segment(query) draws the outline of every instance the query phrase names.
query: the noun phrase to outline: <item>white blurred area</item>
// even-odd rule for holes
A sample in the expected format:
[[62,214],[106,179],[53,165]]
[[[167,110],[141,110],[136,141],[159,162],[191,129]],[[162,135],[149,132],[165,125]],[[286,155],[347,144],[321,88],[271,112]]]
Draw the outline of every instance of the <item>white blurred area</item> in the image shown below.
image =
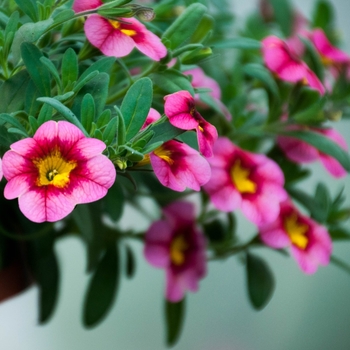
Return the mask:
[[[200,291],[196,294],[189,294],[187,298],[187,313],[184,330],[180,342],[172,349],[183,350],[308,350],[321,349],[350,350],[350,276],[332,265],[319,269],[315,275],[307,276],[300,271],[292,258],[287,258],[266,249],[260,249],[255,252],[266,259],[274,272],[277,283],[274,295],[270,303],[264,310],[257,312],[252,309],[248,301],[245,282],[245,269],[235,257],[222,262],[210,263],[208,276],[200,284]],[[85,249],[77,238],[68,238],[58,243],[57,247],[61,268],[62,283],[59,303],[55,314],[48,324],[41,326],[37,325],[37,288],[32,288],[19,296],[0,304],[0,350],[158,350],[165,349],[163,318],[163,302],[164,276],[163,271],[152,268],[143,260],[141,244],[132,245],[138,251],[136,277],[130,281],[123,277],[115,306],[105,321],[92,330],[85,330],[81,324],[82,302],[88,280],[85,271]],[[350,52],[350,0],[332,0],[347,51]],[[313,191],[319,179],[325,180],[333,194],[346,182],[346,194],[350,203],[350,179],[338,181],[327,175],[318,163],[314,168],[316,176],[304,182],[305,189]],[[256,0],[231,0],[237,16],[244,16],[258,4]],[[334,244],[335,255],[350,263],[350,244],[342,242]],[[296,7],[305,14],[310,16],[314,1],[310,0],[295,0]],[[141,228],[148,224],[143,218],[130,211],[124,224],[137,222]],[[350,123],[340,122],[336,126],[350,144]],[[241,219],[239,227],[240,234],[252,234],[254,228]]]

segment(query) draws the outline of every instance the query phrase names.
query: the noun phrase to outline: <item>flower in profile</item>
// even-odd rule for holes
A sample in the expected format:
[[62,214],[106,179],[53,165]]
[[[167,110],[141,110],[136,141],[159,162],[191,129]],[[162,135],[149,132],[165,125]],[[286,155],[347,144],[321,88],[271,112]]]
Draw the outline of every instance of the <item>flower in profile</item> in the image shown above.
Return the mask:
[[[200,67],[197,67],[192,69],[184,71],[184,74],[192,77],[191,83],[194,88],[207,88],[212,90],[208,93],[213,99],[218,106],[222,113],[226,117],[227,121],[232,119],[232,115],[227,108],[221,101],[221,90],[219,84],[212,78],[206,75]],[[195,100],[198,105],[202,105],[203,107],[207,107],[207,105],[201,101],[199,94],[195,94]]]
[[218,136],[216,128],[205,120],[195,108],[195,100],[187,90],[183,90],[164,97],[165,103],[164,108],[166,116],[169,118],[169,122],[176,127],[185,130],[189,130],[196,129],[197,135],[199,150],[205,157],[212,157],[212,147]]
[[[87,38],[91,44],[99,49],[104,55],[108,56],[123,57],[129,54],[135,47],[141,52],[152,59],[157,61],[166,56],[167,50],[161,41],[160,38],[150,31],[140,22],[133,18],[118,18],[118,20],[107,19],[97,14],[94,14],[89,16],[85,22],[84,27],[85,33]],[[80,12],[97,8],[104,3],[99,0],[75,0],[73,4],[73,11]]]
[[32,221],[40,223],[46,221],[52,222],[60,220],[72,212],[76,204],[93,202],[105,196],[108,190],[114,183],[116,176],[115,168],[111,161],[101,153],[106,147],[102,141],[92,138],[85,137],[81,130],[72,124],[64,121],[48,121],[39,127],[33,138],[27,138],[13,143],[10,150],[5,153],[3,159],[3,173],[8,182],[5,187],[4,193],[5,199],[13,199],[18,197],[19,207],[23,214]]
[[284,183],[284,177],[283,173],[276,163],[264,155],[260,154],[254,154],[243,150],[236,146],[228,138],[220,137],[214,145],[214,156],[208,160],[211,166],[212,172],[212,176],[208,183],[204,186],[204,190],[208,193],[212,202],[217,209],[227,212],[240,208],[245,216],[252,222],[258,225],[265,224],[273,221],[278,217],[279,211],[279,204],[288,197],[283,187]]
[[306,63],[301,60],[291,52],[287,44],[281,39],[275,36],[269,36],[262,40],[262,52],[264,61],[267,67],[281,79],[293,83],[301,82],[303,84],[308,85],[312,88],[317,90],[322,96],[325,92],[325,88],[312,70],[308,67]]
[[146,128],[149,125],[153,123],[161,118],[161,116],[159,112],[153,108],[150,108],[150,109],[145,122],[143,126],[142,125],[142,129]]
[[[316,148],[301,140],[288,136],[278,136],[277,141],[278,146],[282,149],[288,159],[297,163],[309,163],[320,160],[328,172],[334,177],[339,178],[347,175],[347,172],[337,160],[328,155],[321,152]],[[346,151],[348,148],[346,142],[342,135],[332,128],[310,128],[310,130],[319,133],[333,141]]]
[[171,140],[166,142],[152,152],[142,161],[138,163],[138,166],[146,164],[150,162],[156,176],[162,185],[167,187],[175,191],[183,191],[187,188],[189,188],[199,192],[201,186],[208,182],[211,176],[211,172],[209,164],[205,158],[201,156],[198,152],[186,144],[173,140]]
[[165,269],[166,273],[166,299],[172,302],[178,302],[183,298],[187,290],[194,292],[198,291],[198,283],[206,274],[206,268],[205,239],[203,235],[195,225],[195,209],[192,203],[179,201],[170,204],[163,209],[164,219],[154,222],[147,231],[145,237],[145,241],[144,254],[146,259],[152,266]]
[[262,241],[267,245],[277,249],[284,248],[290,246],[292,255],[294,257],[302,271],[308,274],[315,273],[319,265],[326,265],[329,263],[332,250],[332,244],[331,239],[326,229],[311,219],[301,214],[293,205],[289,200],[281,203],[280,216],[273,222],[259,227],[260,236]]

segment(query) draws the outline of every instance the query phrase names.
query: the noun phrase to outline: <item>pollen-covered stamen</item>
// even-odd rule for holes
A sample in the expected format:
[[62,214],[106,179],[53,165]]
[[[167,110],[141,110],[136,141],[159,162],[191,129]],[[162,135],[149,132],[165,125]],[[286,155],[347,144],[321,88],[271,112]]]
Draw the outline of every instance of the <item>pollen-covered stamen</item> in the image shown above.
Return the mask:
[[285,218],[284,223],[284,227],[291,240],[292,243],[301,249],[306,249],[308,242],[308,238],[306,234],[309,228],[307,224],[305,224],[298,222],[298,216],[295,212]]
[[249,193],[253,194],[256,192],[257,188],[257,184],[253,182],[253,181],[249,179],[250,172],[249,169],[244,168],[241,164],[241,160],[239,159],[237,160],[236,160],[232,168],[231,169],[231,177],[233,182],[237,189],[240,193]]
[[76,162],[66,161],[62,156],[60,152],[56,150],[46,157],[45,158],[37,159],[33,161],[34,165],[37,167],[38,171],[37,186],[43,186],[52,185],[59,188],[63,188],[69,183],[70,179],[70,174],[72,170],[77,166]]
[[189,248],[188,244],[184,238],[183,235],[179,235],[172,240],[170,247],[170,256],[171,262],[175,265],[179,266],[184,264],[185,260],[185,253],[188,248]]
[[172,165],[174,164],[174,160],[171,158],[172,152],[169,150],[164,148],[164,147],[161,146],[159,147],[153,151],[154,154],[164,160],[170,165]]
[[123,33],[128,36],[133,36],[137,34],[138,33],[134,30],[130,29],[124,29],[122,28],[122,24],[120,22],[112,20],[109,20],[110,24],[114,27],[113,28],[120,30]]

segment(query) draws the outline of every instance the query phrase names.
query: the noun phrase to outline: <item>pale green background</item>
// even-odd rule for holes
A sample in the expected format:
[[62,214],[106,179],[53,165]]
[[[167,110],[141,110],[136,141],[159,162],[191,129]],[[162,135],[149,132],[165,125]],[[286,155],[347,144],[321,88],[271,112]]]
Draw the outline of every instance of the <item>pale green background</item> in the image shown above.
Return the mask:
[[[350,276],[333,266],[322,268],[313,276],[307,276],[300,272],[294,261],[262,248],[257,253],[266,257],[275,274],[277,285],[273,299],[264,311],[256,312],[249,305],[246,293],[244,268],[235,258],[210,264],[208,276],[201,282],[199,293],[188,295],[188,309],[185,328],[181,341],[173,349],[180,350],[308,350],[321,349],[350,350]],[[164,271],[151,268],[143,260],[140,245],[134,244],[139,256],[136,277],[131,281],[123,279],[116,305],[103,323],[93,330],[84,330],[81,325],[81,305],[88,279],[84,272],[85,264],[84,248],[78,239],[70,238],[58,243],[57,249],[62,271],[61,293],[58,308],[52,320],[45,326],[37,326],[37,288],[32,288],[23,294],[0,305],[0,350],[111,350],[164,350],[163,306]],[[349,0],[333,0],[347,51],[350,52]],[[306,189],[313,191],[318,180],[324,179],[333,193],[345,182],[347,195],[350,199],[350,185],[349,178],[339,182],[328,176],[320,165],[316,165],[312,168],[318,174],[304,184]],[[257,3],[252,0],[236,0],[231,3],[240,17]],[[335,254],[350,263],[350,245],[346,243],[336,243],[334,249]],[[255,231],[242,217],[238,228],[242,236],[248,235]],[[310,14],[313,0],[294,1],[302,12]],[[128,226],[137,221],[140,227],[148,224],[129,212],[123,225]],[[340,122],[337,127],[350,143],[350,123]]]

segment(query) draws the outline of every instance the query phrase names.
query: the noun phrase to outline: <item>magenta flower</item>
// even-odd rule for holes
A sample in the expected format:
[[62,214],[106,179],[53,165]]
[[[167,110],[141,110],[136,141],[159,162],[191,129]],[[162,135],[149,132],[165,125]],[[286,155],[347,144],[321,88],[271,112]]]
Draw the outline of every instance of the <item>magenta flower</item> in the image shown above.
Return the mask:
[[211,166],[212,172],[212,176],[208,183],[204,186],[204,190],[208,193],[212,202],[217,209],[227,212],[240,208],[245,216],[251,221],[257,225],[265,224],[273,221],[278,217],[279,211],[279,203],[288,197],[283,187],[284,183],[284,177],[283,173],[276,163],[264,155],[260,154],[254,154],[243,150],[236,146],[228,138],[220,137],[214,145],[214,156],[208,160]]
[[325,88],[312,70],[308,67],[306,63],[301,60],[292,53],[284,41],[275,36],[269,36],[262,40],[262,52],[264,61],[267,67],[281,79],[292,83],[296,83],[300,82],[311,87],[312,88],[317,90],[322,96],[325,92]]
[[116,171],[111,161],[101,153],[106,147],[102,141],[92,138],[88,138],[74,125],[64,121],[49,121],[40,126],[33,137],[21,140],[11,145],[11,150],[5,153],[3,160],[3,167],[4,177],[8,180],[4,192],[5,199],[13,199],[18,197],[19,208],[26,217],[34,222],[57,221],[63,218],[73,211],[76,204],[93,202],[105,196],[108,190],[114,183],[116,176]]
[[139,166],[146,164],[150,161],[155,174],[161,184],[175,191],[184,191],[187,187],[196,191],[199,191],[201,186],[209,181],[211,174],[210,166],[206,159],[201,156],[198,152],[186,144],[173,140],[171,140],[166,142],[152,152],[142,161],[138,163]]
[[196,129],[197,135],[199,150],[205,157],[212,157],[212,147],[218,136],[216,128],[205,120],[196,109],[194,99],[188,91],[183,90],[164,97],[165,103],[164,108],[166,116],[169,118],[169,122],[176,127],[185,130],[189,130]]
[[[212,78],[206,75],[200,67],[195,68],[182,72],[186,75],[192,76],[192,80],[191,83],[194,88],[207,88],[212,90],[208,93],[213,99],[220,109],[222,113],[226,118],[227,120],[231,120],[232,116],[227,108],[221,101],[221,90],[219,84]],[[194,98],[195,98],[195,102],[203,107],[207,107],[207,105],[201,101],[199,94],[196,94]]]
[[143,129],[147,127],[149,125],[153,123],[161,118],[161,116],[159,112],[153,108],[150,108],[150,110],[148,114],[145,122],[141,129]]
[[146,259],[153,267],[166,269],[166,299],[172,302],[177,302],[181,300],[187,290],[194,292],[198,291],[198,281],[206,275],[206,267],[205,240],[203,235],[195,225],[195,209],[193,204],[188,202],[174,202],[163,209],[164,219],[154,222],[150,227],[146,233],[145,240],[144,254]]
[[[309,163],[320,160],[328,172],[335,177],[338,178],[345,176],[347,172],[337,160],[328,155],[321,152],[314,147],[305,142],[289,136],[278,136],[277,141],[278,146],[282,149],[286,156],[292,161],[298,163]],[[336,143],[342,148],[347,151],[348,148],[345,139],[336,130],[329,128],[324,129],[318,128],[310,128],[312,131],[320,133]]]
[[279,249],[290,246],[292,255],[294,257],[302,271],[308,274],[316,272],[318,265],[326,265],[329,263],[332,250],[332,244],[331,239],[326,229],[311,219],[302,215],[288,200],[282,203],[281,202],[280,216],[273,222],[259,227],[261,239],[266,245]]
[[[84,28],[86,36],[90,43],[101,51],[104,55],[108,56],[123,57],[129,54],[135,46],[141,52],[152,59],[157,61],[166,56],[167,52],[166,48],[158,37],[147,29],[144,25],[134,18],[118,18],[118,20],[113,20],[105,18],[97,14],[93,14],[88,17],[85,23]],[[104,4],[99,0],[75,0],[73,4],[73,11],[80,12],[97,8]]]

